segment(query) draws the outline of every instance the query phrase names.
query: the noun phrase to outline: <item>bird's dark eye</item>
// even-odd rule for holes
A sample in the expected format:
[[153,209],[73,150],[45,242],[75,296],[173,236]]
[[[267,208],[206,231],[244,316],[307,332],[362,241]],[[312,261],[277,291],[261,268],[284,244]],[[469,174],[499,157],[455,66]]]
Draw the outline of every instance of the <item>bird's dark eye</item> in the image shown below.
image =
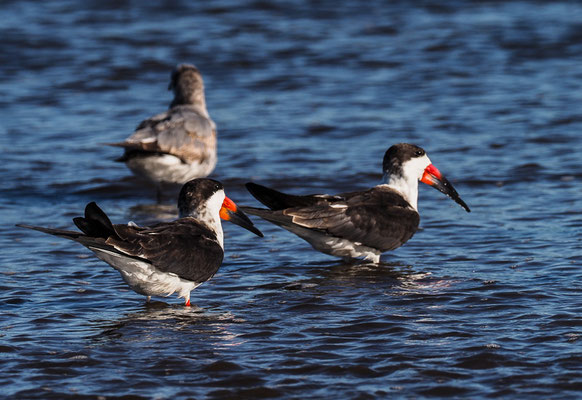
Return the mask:
[[425,154],[424,150],[420,149],[415,152],[415,156],[420,157],[424,155]]

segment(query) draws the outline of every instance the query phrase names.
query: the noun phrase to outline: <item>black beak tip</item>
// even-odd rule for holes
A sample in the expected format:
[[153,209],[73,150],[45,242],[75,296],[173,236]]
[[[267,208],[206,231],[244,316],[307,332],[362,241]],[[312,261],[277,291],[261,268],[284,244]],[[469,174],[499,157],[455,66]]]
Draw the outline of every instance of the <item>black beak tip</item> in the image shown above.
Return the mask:
[[454,193],[448,194],[451,199],[452,199],[458,204],[467,212],[471,212],[470,208],[468,206],[460,197],[455,191]]
[[263,233],[249,220],[249,223],[242,225],[241,226],[246,229],[258,236],[260,237],[264,237]]
[[260,230],[254,226],[252,222],[240,208],[236,212],[228,211],[230,217],[229,221],[244,228],[251,232],[260,237],[265,237]]
[[460,197],[455,189],[449,181],[446,178],[442,177],[436,182],[436,184],[432,186],[449,197],[463,208],[467,212],[471,212],[470,208],[467,205]]
[[256,234],[256,235],[260,237],[264,237],[264,236],[261,231],[256,228],[253,227],[253,230],[250,231]]

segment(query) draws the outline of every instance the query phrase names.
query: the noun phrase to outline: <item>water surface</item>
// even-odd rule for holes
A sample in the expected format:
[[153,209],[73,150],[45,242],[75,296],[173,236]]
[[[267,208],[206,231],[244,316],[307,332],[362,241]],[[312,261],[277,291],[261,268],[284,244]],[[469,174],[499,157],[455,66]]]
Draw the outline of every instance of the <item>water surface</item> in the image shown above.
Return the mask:
[[[3,116],[0,126],[0,219],[0,385],[6,398],[265,398],[434,398],[577,399],[582,395],[581,287],[582,129],[582,5],[566,1],[515,1],[397,2],[336,3],[237,1],[134,3],[49,1],[5,1],[0,11],[0,87]],[[258,205],[242,186],[248,179],[295,193],[332,193],[367,188],[379,182],[382,156],[391,144],[405,141],[422,145],[472,209],[470,215],[429,186],[420,187],[421,229],[407,245],[383,256],[380,267],[346,265],[311,249],[308,244],[269,223],[255,221],[266,237],[262,240],[233,225],[226,225],[226,261],[216,276],[192,293],[193,308],[184,308],[176,297],[158,298],[151,304],[125,286],[116,272],[75,243],[14,227],[15,222],[67,228],[88,202],[95,201],[117,222],[150,223],[175,216],[171,198],[164,207],[154,207],[154,191],[114,161],[120,150],[102,145],[126,138],[141,120],[165,109],[172,99],[166,89],[171,69],[179,62],[196,63],[205,77],[208,108],[219,129],[219,165],[212,176],[224,182],[229,196],[240,204]]]

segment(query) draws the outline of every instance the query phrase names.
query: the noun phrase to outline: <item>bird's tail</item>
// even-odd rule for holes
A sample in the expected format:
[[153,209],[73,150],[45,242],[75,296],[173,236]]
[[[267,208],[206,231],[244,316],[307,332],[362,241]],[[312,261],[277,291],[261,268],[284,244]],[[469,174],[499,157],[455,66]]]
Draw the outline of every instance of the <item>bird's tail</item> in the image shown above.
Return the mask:
[[308,206],[313,205],[316,201],[310,196],[300,196],[288,194],[251,182],[245,184],[248,191],[259,201],[272,210],[282,210],[286,208]]
[[79,237],[84,236],[84,233],[66,230],[65,230],[41,227],[24,224],[16,224],[16,226],[20,227],[34,230],[53,235],[60,237],[66,238],[72,240],[77,240]]
[[94,201],[86,205],[84,217],[77,217],[73,219],[74,223],[82,232],[42,227],[23,224],[18,224],[15,226],[30,229],[76,241],[84,242],[90,238],[101,238],[106,239],[111,236],[118,236],[113,225],[105,213],[99,208]]
[[99,208],[95,202],[91,202],[86,205],[84,217],[77,217],[72,220],[78,228],[87,236],[99,238],[107,238],[111,236],[117,236],[116,232],[113,225],[107,215]]
[[244,212],[248,214],[257,216],[262,218],[270,222],[283,227],[292,226],[292,218],[285,215],[281,212],[268,209],[251,207],[243,206],[238,207]]

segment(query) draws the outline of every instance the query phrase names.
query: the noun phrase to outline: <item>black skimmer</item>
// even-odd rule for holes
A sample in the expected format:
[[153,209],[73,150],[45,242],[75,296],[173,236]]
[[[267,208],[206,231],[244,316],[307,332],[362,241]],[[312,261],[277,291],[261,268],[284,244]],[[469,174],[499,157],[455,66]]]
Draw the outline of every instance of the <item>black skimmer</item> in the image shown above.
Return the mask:
[[252,195],[270,209],[242,207],[246,213],[256,215],[297,235],[311,244],[315,249],[327,254],[349,260],[360,258],[376,263],[380,261],[381,253],[398,248],[408,241],[417,230],[420,218],[417,207],[418,181],[428,184],[450,197],[468,212],[470,210],[450,183],[431,162],[424,150],[416,145],[401,143],[392,146],[386,151],[383,162],[384,182],[366,191],[345,193],[333,196],[329,195],[313,195],[299,196],[286,194],[254,183],[247,183],[246,186]]
[[143,177],[155,185],[159,200],[163,185],[181,185],[192,179],[208,176],[214,169],[217,162],[217,149],[216,126],[210,117],[206,108],[203,79],[198,69],[191,64],[179,64],[172,73],[169,87],[175,94],[168,111],[154,116],[141,122],[134,133],[124,141],[119,143],[110,143],[110,145],[123,147],[125,151],[123,156],[117,160],[125,163],[134,174]]
[[228,220],[247,229],[259,236],[263,235],[233,201],[226,197],[221,183],[214,180],[201,178],[187,182],[182,188],[178,198],[179,219],[172,222],[160,223],[150,227],[140,227],[133,223],[113,225],[107,215],[93,202],[86,205],[84,217],[79,217],[72,219],[81,232],[18,224],[18,226],[32,229],[78,242],[94,252],[96,256],[118,270],[124,280],[135,292],[147,296],[147,301],[153,296],[168,296],[176,292],[178,296],[184,298],[186,306],[190,306],[190,291],[209,279],[218,271],[223,259],[223,232],[220,219]]

